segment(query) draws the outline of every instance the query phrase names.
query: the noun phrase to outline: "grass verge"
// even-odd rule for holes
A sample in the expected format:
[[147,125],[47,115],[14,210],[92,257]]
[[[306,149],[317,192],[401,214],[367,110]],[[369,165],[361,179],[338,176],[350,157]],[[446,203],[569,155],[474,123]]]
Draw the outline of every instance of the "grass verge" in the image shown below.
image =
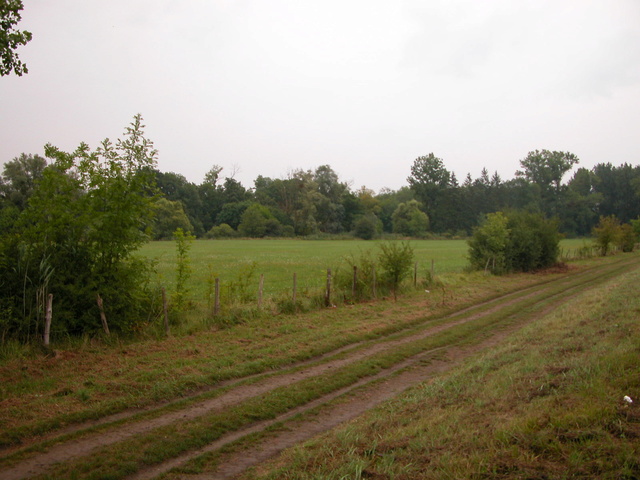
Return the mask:
[[[450,373],[418,387],[361,418],[303,445],[289,450],[281,457],[246,474],[243,479],[320,479],[363,478],[426,479],[459,478],[482,479],[528,478],[532,479],[589,478],[640,478],[640,326],[638,322],[640,303],[637,293],[640,272],[636,270],[608,281],[606,285],[583,295],[526,327],[494,351],[468,361]],[[632,404],[624,400],[625,395],[635,400]]]
[[[370,376],[407,358],[440,347],[455,344],[470,344],[478,342],[491,331],[515,321],[523,321],[548,307],[549,302],[540,300],[548,298],[548,291],[539,295],[528,295],[499,311],[473,319],[466,323],[365,359],[333,372],[274,390],[258,398],[254,398],[222,412],[213,412],[194,420],[159,428],[148,434],[141,435],[113,446],[102,449],[89,459],[80,459],[56,468],[43,478],[70,478],[74,475],[79,475],[83,478],[121,478],[134,472],[147,465],[152,465],[211,442],[227,432],[236,430],[255,421],[269,419],[294,407],[354,383],[359,379]],[[592,281],[587,277],[574,284],[560,282],[551,289],[560,294],[570,288]]]

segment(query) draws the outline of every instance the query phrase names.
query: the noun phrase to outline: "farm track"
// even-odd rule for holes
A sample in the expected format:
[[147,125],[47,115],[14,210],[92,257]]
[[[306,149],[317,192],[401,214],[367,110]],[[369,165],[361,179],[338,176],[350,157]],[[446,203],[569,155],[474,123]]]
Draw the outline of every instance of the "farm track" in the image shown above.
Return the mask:
[[[279,390],[285,391],[303,381],[318,378],[331,378],[348,368],[375,359],[381,359],[383,367],[321,395],[309,402],[274,414],[275,418],[250,421],[235,430],[224,432],[213,442],[180,453],[143,468],[129,478],[153,478],[204,453],[215,451],[250,434],[258,434],[275,425],[286,424],[296,417],[303,416],[285,432],[272,435],[261,450],[257,444],[252,451],[229,456],[216,473],[183,478],[231,478],[249,466],[288,447],[360,414],[409,387],[451,367],[463,359],[495,344],[516,329],[564,303],[573,295],[638,266],[638,258],[634,256],[541,283],[459,311],[444,317],[428,319],[387,337],[351,345],[310,361],[276,371],[226,383],[196,397],[186,406],[167,405],[127,418],[125,413],[105,420],[96,432],[94,423],[75,426],[76,437],[65,441],[65,435],[48,439],[37,453],[34,448],[10,453],[1,461],[0,477],[7,480],[34,477],[55,469],[56,464],[98,454],[102,448],[127,441],[173,424],[200,420],[215,412],[223,412]],[[318,414],[311,420],[304,418],[304,414],[313,410]],[[332,406],[331,402],[339,402],[339,406]]]

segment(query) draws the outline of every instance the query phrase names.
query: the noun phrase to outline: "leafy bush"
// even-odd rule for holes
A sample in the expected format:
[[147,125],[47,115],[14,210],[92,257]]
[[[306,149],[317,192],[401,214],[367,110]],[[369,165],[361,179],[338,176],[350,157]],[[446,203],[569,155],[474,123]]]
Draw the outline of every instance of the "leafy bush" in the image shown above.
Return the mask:
[[383,274],[382,277],[391,288],[394,294],[394,298],[397,298],[397,291],[403,279],[409,275],[414,261],[414,251],[408,242],[388,242],[380,245],[380,252],[378,256],[379,263]]
[[358,238],[366,240],[370,240],[374,238],[378,233],[381,229],[381,221],[376,217],[373,213],[361,216],[355,223],[354,228],[354,235]]
[[53,294],[53,312],[52,335],[74,335],[97,330],[102,326],[96,301],[98,293],[104,301],[104,307],[111,330],[132,331],[149,317],[142,312],[150,303],[148,284],[150,264],[132,255],[148,237],[153,216],[153,200],[154,186],[152,170],[156,162],[156,153],[151,142],[144,137],[139,114],[126,130],[126,137],[114,144],[105,139],[95,152],[83,143],[73,153],[66,153],[50,145],[45,146],[46,155],[55,162],[45,169],[31,196],[28,206],[20,215],[10,232],[0,237],[0,277],[3,283],[0,293],[0,306],[12,316],[2,325],[11,337],[27,340],[41,336],[43,323],[43,300],[49,293]]
[[620,228],[618,245],[623,252],[632,252],[635,247],[637,237],[635,232],[633,228],[630,224],[623,224]]
[[392,215],[393,232],[404,235],[413,236],[420,236],[427,232],[429,228],[429,218],[426,213],[420,210],[421,204],[415,200],[411,200],[405,203],[400,203]]
[[488,214],[480,226],[474,229],[472,237],[468,240],[469,250],[469,259],[473,269],[488,269],[490,265],[493,272],[499,273],[503,272],[507,269],[506,251],[509,240],[508,218],[501,212],[497,212]]
[[620,236],[620,221],[613,215],[605,217],[601,216],[598,224],[593,229],[592,233],[595,238],[595,243],[600,250],[601,255],[605,256],[609,253],[612,244],[616,244],[619,240]]
[[523,211],[513,211],[508,214],[508,222],[507,226],[510,231],[509,241],[506,252],[509,270],[526,272],[549,267],[556,263],[559,251],[560,235],[558,231],[558,221],[545,219],[542,215]]
[[229,225],[225,223],[220,224],[222,225],[212,227],[206,235],[207,238],[230,238],[238,236],[238,233]]
[[559,250],[560,235],[557,221],[545,219],[541,214],[522,211],[513,211],[506,214],[499,212],[488,214],[485,220],[480,226],[475,228],[472,237],[468,240],[469,248],[469,259],[473,269],[489,269],[495,273],[501,273],[513,271],[530,271],[548,267],[556,263]]

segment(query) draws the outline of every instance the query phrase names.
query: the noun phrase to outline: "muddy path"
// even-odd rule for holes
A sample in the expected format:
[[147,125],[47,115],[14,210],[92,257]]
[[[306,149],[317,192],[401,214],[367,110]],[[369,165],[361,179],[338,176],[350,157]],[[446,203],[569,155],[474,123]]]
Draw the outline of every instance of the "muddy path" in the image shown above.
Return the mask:
[[[427,320],[388,337],[354,344],[298,365],[220,385],[180,407],[167,405],[148,412],[140,419],[132,413],[104,420],[100,430],[94,432],[95,423],[75,426],[76,433],[85,433],[65,442],[64,435],[40,447],[40,451],[15,451],[6,456],[8,465],[0,469],[0,478],[8,480],[42,476],[50,472],[56,479],[56,466],[96,455],[106,446],[117,444],[166,426],[200,418],[215,411],[224,412],[229,408],[308,379],[330,375],[364,360],[384,355],[406,346],[416,345],[419,351],[378,372],[291,409],[268,420],[253,422],[223,434],[213,442],[188,450],[150,466],[139,465],[138,472],[126,478],[151,479],[204,454],[218,450],[250,435],[262,432],[275,425],[289,425],[280,433],[269,435],[237,454],[224,456],[224,460],[208,472],[193,476],[182,474],[174,478],[230,478],[286,448],[357,416],[415,384],[420,383],[503,340],[511,332],[569,300],[574,295],[632,268],[638,268],[638,259],[633,258],[571,274],[494,299],[440,318]],[[489,327],[476,341],[454,342],[434,348],[420,350],[421,342],[446,332],[489,319]],[[305,414],[312,411],[314,416],[305,419]]]

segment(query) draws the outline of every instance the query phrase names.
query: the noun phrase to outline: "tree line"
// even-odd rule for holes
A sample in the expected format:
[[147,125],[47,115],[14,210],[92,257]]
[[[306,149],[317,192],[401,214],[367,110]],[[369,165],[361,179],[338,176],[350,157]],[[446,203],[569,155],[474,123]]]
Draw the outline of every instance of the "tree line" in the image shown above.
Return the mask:
[[[153,198],[154,218],[147,227],[153,239],[169,239],[178,227],[200,238],[304,236],[324,234],[350,234],[367,239],[386,233],[417,237],[430,235],[467,236],[480,224],[487,214],[499,211],[524,210],[557,219],[560,232],[568,236],[589,236],[601,217],[615,216],[623,224],[640,217],[640,166],[601,163],[590,169],[578,168],[566,182],[562,180],[578,161],[576,156],[567,152],[537,150],[527,153],[513,179],[504,181],[496,171],[490,176],[486,167],[475,180],[469,173],[462,183],[446,167],[443,160],[431,154],[417,158],[411,166],[407,185],[397,190],[384,189],[377,193],[365,187],[354,190],[328,165],[322,165],[313,170],[295,170],[285,178],[256,177],[252,188],[247,188],[232,177],[222,177],[222,167],[213,166],[200,184],[191,183],[180,173],[162,172],[151,166],[149,173],[157,189],[147,191]],[[26,207],[32,192],[48,168],[46,160],[38,155],[23,154],[5,164],[0,181],[0,227],[8,230]]]
[[472,266],[497,272],[540,268],[556,260],[558,231],[572,235],[598,234],[605,255],[610,244],[627,235],[633,244],[640,229],[640,166],[599,164],[592,169],[578,169],[566,183],[562,179],[579,161],[571,152],[530,151],[513,180],[503,181],[496,172],[490,178],[486,168],[476,180],[469,175],[461,185],[441,159],[432,154],[414,160],[405,187],[376,193],[365,187],[353,191],[328,164],[312,170],[298,170],[281,179],[258,176],[249,190],[232,177],[223,177],[221,167],[213,166],[199,185],[189,182],[181,174],[159,172],[154,144],[145,137],[141,118],[138,114],[118,142],[103,141],[94,151],[83,142],[74,152],[64,152],[52,145],[45,146],[45,157],[24,153],[5,164],[0,179],[0,344],[6,335],[26,340],[42,335],[46,300],[54,291],[57,335],[78,335],[94,328],[104,305],[110,327],[118,331],[135,331],[151,320],[158,296],[150,282],[151,264],[134,253],[148,238],[171,238],[178,229],[204,238],[335,235],[352,235],[367,239],[387,233],[413,237],[440,235],[471,236],[470,259]]
[[443,160],[432,154],[418,158],[412,163],[406,186],[396,190],[384,189],[377,193],[365,187],[354,190],[327,164],[312,170],[295,170],[285,178],[256,177],[252,188],[246,188],[232,177],[222,178],[222,169],[214,165],[200,185],[189,182],[179,173],[154,171],[156,182],[162,197],[158,200],[154,234],[155,239],[171,238],[172,232],[179,227],[200,237],[217,238],[227,237],[304,236],[323,234],[350,234],[367,239],[386,233],[420,237],[431,235],[469,236],[488,213],[511,210],[523,210],[540,213],[548,218],[557,218],[560,232],[568,236],[589,236],[601,217],[614,216],[624,224],[640,216],[640,166],[601,163],[590,169],[578,168],[566,182],[564,177],[579,160],[571,153],[542,150],[527,153],[513,179],[503,180],[497,172],[490,176],[486,167],[475,180],[469,173],[461,184],[446,167]]

